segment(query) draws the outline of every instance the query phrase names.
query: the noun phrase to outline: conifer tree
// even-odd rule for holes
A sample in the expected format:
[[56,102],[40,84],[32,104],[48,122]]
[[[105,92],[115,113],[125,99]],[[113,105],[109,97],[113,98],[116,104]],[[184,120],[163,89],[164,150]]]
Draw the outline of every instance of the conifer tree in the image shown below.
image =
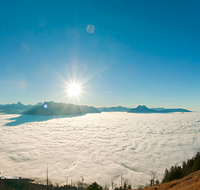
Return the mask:
[[196,155],[196,157],[194,159],[194,163],[192,168],[192,172],[194,172],[200,170],[200,155],[199,151]]

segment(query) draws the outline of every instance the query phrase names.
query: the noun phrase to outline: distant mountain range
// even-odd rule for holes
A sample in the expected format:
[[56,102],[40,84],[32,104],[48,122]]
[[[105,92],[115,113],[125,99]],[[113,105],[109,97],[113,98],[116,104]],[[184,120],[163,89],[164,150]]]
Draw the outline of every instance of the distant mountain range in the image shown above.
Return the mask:
[[28,109],[32,108],[34,106],[30,105],[24,105],[20,102],[19,102],[16,104],[13,103],[13,104],[0,105],[0,113],[13,114],[19,114]]
[[[84,106],[69,104],[62,103],[46,102],[42,103],[40,102],[35,105],[35,106],[28,104],[30,105],[24,105],[20,102],[16,103],[18,104],[11,104],[1,105],[0,103],[0,113],[5,114],[20,114],[25,113],[23,114],[38,115],[69,115],[82,114],[91,113],[112,112],[118,112],[139,113],[161,113],[182,112],[191,112],[190,110],[182,109],[183,108],[173,109],[166,109],[161,107],[157,108],[148,108],[144,105],[142,106],[140,105],[136,108],[129,108],[120,106],[116,107],[105,107],[97,108],[90,106]],[[43,106],[47,106],[46,108]]]
[[130,110],[126,112],[131,113],[165,113],[180,112],[191,112],[190,110],[182,109],[183,108],[173,109],[158,108],[154,108],[150,109],[148,108],[144,105],[142,106],[140,105],[136,108],[130,109]]
[[106,107],[101,110],[101,112],[126,112],[130,110],[130,108],[119,106],[117,107],[110,107],[108,108]]
[[0,109],[29,109],[34,106],[30,105],[24,105],[20,102],[16,103],[18,104],[13,104],[15,103],[12,104],[0,105]]
[[88,106],[70,104],[60,103],[48,102],[44,102],[44,104],[43,105],[39,105],[35,106],[32,108],[24,112],[23,114],[30,115],[75,115],[91,113],[101,113],[98,109],[91,106],[90,107]]

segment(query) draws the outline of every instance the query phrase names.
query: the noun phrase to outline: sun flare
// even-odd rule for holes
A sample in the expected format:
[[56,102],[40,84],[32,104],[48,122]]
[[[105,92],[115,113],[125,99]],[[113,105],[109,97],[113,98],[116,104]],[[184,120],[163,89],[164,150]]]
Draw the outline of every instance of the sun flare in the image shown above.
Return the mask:
[[80,91],[80,85],[78,84],[71,84],[68,89],[69,94],[73,96],[75,96],[79,95]]

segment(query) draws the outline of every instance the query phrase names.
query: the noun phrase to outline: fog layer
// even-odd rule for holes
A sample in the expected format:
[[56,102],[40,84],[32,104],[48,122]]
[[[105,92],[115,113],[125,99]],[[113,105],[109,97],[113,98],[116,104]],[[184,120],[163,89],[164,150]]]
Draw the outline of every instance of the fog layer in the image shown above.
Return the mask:
[[185,160],[193,156],[200,146],[200,113],[194,113],[148,114],[119,113],[102,113],[98,114],[89,114],[81,116],[71,117],[30,116],[10,115],[0,115],[0,171],[3,171],[3,175],[8,176],[37,177],[46,178],[46,166],[48,163],[49,169],[49,177],[62,183],[66,183],[66,178],[68,182],[80,180],[84,175],[84,182],[90,183],[96,181],[102,185],[110,185],[113,180],[115,184],[120,185],[120,175],[129,180],[133,187],[143,184],[149,183],[150,178],[149,174],[152,170],[157,172],[158,179],[161,180],[163,176],[165,168],[169,168],[171,165],[180,164]]

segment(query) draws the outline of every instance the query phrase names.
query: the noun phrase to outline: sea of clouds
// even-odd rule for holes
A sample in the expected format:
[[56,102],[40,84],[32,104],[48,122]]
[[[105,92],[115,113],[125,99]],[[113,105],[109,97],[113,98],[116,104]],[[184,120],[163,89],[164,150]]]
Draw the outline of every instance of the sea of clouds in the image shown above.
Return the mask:
[[98,114],[89,114],[81,116],[71,117],[36,116],[22,115],[0,115],[0,171],[3,171],[4,176],[36,177],[46,179],[47,164],[49,169],[49,178],[62,184],[69,183],[80,180],[83,175],[84,182],[91,183],[95,181],[103,186],[106,184],[110,187],[112,180],[118,187],[121,183],[121,174],[124,179],[128,179],[133,187],[140,185],[144,185],[150,181],[149,171],[155,171],[159,180],[163,179],[164,170],[175,164],[179,165],[185,160],[194,156],[200,147],[200,113],[194,113],[146,114],[121,113],[102,113]]

